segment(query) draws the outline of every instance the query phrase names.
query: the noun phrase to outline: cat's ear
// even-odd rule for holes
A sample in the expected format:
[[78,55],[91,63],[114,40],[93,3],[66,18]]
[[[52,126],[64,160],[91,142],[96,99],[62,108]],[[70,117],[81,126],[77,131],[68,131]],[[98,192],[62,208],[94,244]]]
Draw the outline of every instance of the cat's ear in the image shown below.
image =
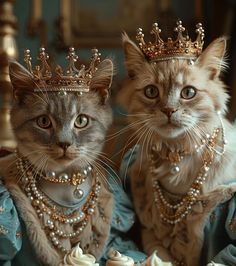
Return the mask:
[[112,60],[108,59],[104,59],[97,67],[98,68],[97,70],[94,74],[90,85],[91,90],[93,90],[99,93],[99,94],[102,98],[102,102],[105,103],[109,95],[109,90],[111,86],[113,76],[114,68]]
[[224,57],[226,49],[226,39],[225,37],[222,37],[215,39],[203,52],[199,57],[196,62],[197,65],[204,68],[208,71],[210,75],[210,79],[213,79],[219,76],[220,72],[226,68],[227,66],[224,60]]
[[126,68],[128,72],[129,77],[132,78],[138,74],[139,72],[143,67],[144,62],[146,62],[145,56],[143,54],[134,42],[133,43],[125,32],[122,35],[122,39],[124,52],[125,56],[125,62]]
[[15,61],[10,61],[9,64],[9,73],[13,89],[13,93],[14,99],[18,99],[27,94],[30,93],[35,85],[32,74],[25,68],[22,65]]

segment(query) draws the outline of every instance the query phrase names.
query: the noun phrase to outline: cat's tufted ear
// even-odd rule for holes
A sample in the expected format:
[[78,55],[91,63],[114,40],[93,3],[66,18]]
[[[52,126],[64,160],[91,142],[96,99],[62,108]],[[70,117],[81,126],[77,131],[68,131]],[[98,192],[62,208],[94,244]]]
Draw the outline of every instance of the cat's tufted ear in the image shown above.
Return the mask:
[[35,85],[32,74],[25,68],[22,65],[15,61],[10,61],[9,64],[9,73],[13,89],[13,95],[16,100],[20,98],[24,95],[30,93]]
[[114,71],[114,68],[112,60],[108,59],[104,59],[97,67],[98,68],[97,70],[93,76],[90,86],[91,90],[93,90],[97,92],[101,95],[102,99],[102,102],[105,103],[109,95],[109,90],[111,86],[112,82],[113,75]]
[[220,72],[225,69],[227,65],[224,60],[224,57],[226,49],[226,39],[225,37],[222,37],[215,39],[203,52],[199,57],[196,62],[197,65],[204,68],[208,71],[210,75],[210,79],[213,79],[219,76]]
[[132,78],[136,75],[138,74],[138,73],[143,67],[144,62],[146,62],[145,56],[143,54],[134,42],[132,42],[126,33],[123,33],[122,36],[123,47],[125,56],[125,62],[126,68],[128,72],[129,77]]

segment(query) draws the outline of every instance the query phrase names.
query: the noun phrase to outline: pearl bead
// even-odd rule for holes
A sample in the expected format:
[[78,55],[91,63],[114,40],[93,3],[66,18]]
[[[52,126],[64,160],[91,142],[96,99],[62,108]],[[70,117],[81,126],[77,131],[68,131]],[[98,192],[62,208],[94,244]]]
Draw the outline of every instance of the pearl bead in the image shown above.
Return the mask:
[[180,170],[179,166],[175,165],[177,166],[175,166],[171,168],[171,172],[172,174],[176,174],[180,172]]
[[46,173],[46,177],[52,179],[50,178],[55,178],[56,177],[56,173],[54,171],[50,171]]
[[79,198],[77,199],[81,199],[83,197],[84,193],[85,192],[81,189],[76,188],[73,193],[74,197]]
[[61,173],[63,174],[59,175],[59,180],[63,181],[67,181],[69,178],[69,176],[65,173]]
[[87,212],[90,216],[91,215],[94,213],[94,209],[93,208],[89,208]]
[[67,92],[65,91],[60,91],[59,90],[58,95],[62,97],[67,95]]
[[86,177],[88,173],[86,169],[84,169],[83,172]]
[[[32,171],[32,173],[25,171],[31,165],[25,161],[19,159],[17,163],[17,168],[21,171],[23,175],[27,174],[27,177],[25,179],[28,183],[25,189],[26,194],[32,201],[32,205],[37,213],[38,217],[42,217],[46,214],[50,218],[42,221],[42,226],[43,228],[47,227],[48,236],[51,241],[56,247],[64,252],[68,251],[62,246],[59,240],[56,236],[60,237],[69,238],[75,237],[79,235],[84,229],[88,222],[85,218],[94,213],[94,209],[92,206],[96,204],[97,200],[97,196],[94,194],[98,194],[100,187],[98,180],[98,173],[96,173],[96,178],[95,185],[93,186],[89,197],[85,204],[87,210],[85,215],[84,211],[79,211],[76,217],[72,216],[71,214],[65,215],[67,219],[65,219],[56,213],[57,205],[52,204],[47,196],[42,194],[38,189],[37,184],[38,178],[34,179],[32,175],[36,175],[40,178],[44,178],[44,176],[37,174],[36,169]],[[59,229],[63,223],[72,224],[80,221],[81,224],[75,232],[67,233]],[[57,178],[55,173],[56,172],[51,171],[46,173],[46,179],[53,179]],[[62,173],[58,178],[58,179],[64,180],[70,182],[70,178],[66,173]],[[85,193],[78,186],[77,191],[79,197]],[[84,173],[86,174],[87,172],[92,170],[92,166],[88,166]],[[80,181],[84,182],[86,177],[83,178],[85,179]]]

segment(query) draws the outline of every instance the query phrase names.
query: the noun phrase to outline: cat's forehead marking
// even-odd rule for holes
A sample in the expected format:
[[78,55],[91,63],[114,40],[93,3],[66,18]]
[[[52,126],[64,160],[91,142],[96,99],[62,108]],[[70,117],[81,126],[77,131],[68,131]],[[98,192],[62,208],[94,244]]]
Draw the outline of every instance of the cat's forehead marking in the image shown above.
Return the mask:
[[78,110],[80,108],[80,104],[78,104],[76,95],[69,94],[65,97],[63,97],[56,95],[52,95],[51,101],[49,105],[49,108],[50,112],[57,114],[66,116],[68,114],[75,114]]

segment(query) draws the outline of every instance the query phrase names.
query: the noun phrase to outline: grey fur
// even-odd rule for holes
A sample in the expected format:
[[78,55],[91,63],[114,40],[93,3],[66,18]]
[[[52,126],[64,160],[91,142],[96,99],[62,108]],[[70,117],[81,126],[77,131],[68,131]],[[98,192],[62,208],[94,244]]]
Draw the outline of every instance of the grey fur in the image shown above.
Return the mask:
[[[11,122],[15,135],[20,153],[24,156],[28,157],[31,163],[48,171],[52,167],[57,169],[76,168],[80,165],[86,164],[95,160],[102,148],[106,132],[112,121],[112,113],[108,102],[103,100],[101,91],[108,91],[111,81],[113,70],[113,66],[111,60],[104,60],[93,79],[91,91],[80,96],[76,93],[68,92],[66,96],[61,96],[57,93],[51,92],[34,93],[32,88],[33,84],[32,77],[27,70],[17,63],[13,63],[10,67],[10,76],[12,81],[15,98],[11,112]],[[75,156],[70,162],[65,163],[57,162],[57,153],[60,148],[57,144],[61,142],[67,142],[71,144],[70,149]],[[86,128],[79,130],[74,126],[75,119],[80,114],[86,114],[89,118],[89,124]],[[48,115],[53,125],[51,129],[42,129],[37,125],[36,119],[42,115]],[[90,150],[93,154],[91,157]],[[104,75],[102,75],[103,71],[104,68]],[[43,164],[42,160],[46,161]]]

